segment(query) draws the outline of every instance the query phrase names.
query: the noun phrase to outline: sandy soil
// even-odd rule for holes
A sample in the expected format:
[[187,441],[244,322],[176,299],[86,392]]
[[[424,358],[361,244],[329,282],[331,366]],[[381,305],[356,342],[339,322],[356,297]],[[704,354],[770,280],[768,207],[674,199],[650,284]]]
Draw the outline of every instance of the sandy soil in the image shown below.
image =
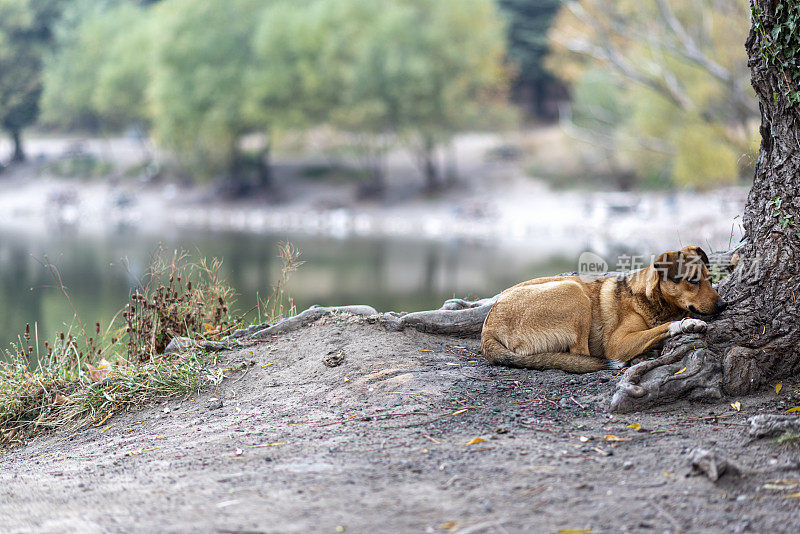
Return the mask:
[[[362,319],[332,316],[296,332],[220,355],[219,366],[233,369],[217,390],[116,415],[102,424],[77,433],[44,436],[0,456],[0,529],[4,532],[462,532],[557,532],[561,529],[589,529],[593,532],[800,532],[800,499],[786,496],[800,489],[800,449],[747,438],[746,417],[755,413],[780,413],[797,401],[799,383],[785,381],[780,396],[772,392],[740,399],[741,412],[734,411],[729,400],[716,405],[677,405],[649,413],[618,417],[603,410],[614,379],[611,370],[583,376],[492,367],[476,355],[478,341],[453,339],[414,332],[391,333]],[[743,477],[723,477],[717,482],[691,474],[687,452],[694,447],[710,448],[743,468]],[[627,441],[604,441],[609,434]]]

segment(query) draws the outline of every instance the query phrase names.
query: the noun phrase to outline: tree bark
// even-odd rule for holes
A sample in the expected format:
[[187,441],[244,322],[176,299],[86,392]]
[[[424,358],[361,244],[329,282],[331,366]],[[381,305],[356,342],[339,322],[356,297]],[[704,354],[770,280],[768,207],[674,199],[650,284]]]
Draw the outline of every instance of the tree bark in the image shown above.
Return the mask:
[[[719,284],[718,293],[731,304],[710,326],[705,336],[679,336],[667,342],[659,358],[633,366],[622,376],[611,402],[611,412],[629,412],[680,399],[714,400],[724,395],[736,396],[749,394],[780,378],[800,372],[800,324],[800,189],[797,184],[800,173],[800,114],[787,100],[781,79],[783,74],[770,67],[762,55],[759,34],[752,28],[746,43],[752,84],[758,96],[761,116],[761,144],[755,171],[754,183],[747,200],[743,219],[745,241],[740,254],[741,260],[731,274]],[[775,3],[771,0],[752,0],[756,8],[765,14],[766,35],[770,35],[768,26],[775,23]],[[688,370],[678,375],[673,374],[684,367]]]
[[26,155],[23,148],[21,133],[20,129],[15,129],[10,132],[10,134],[13,144],[13,153],[11,158],[11,162],[16,163],[20,163],[26,161]]

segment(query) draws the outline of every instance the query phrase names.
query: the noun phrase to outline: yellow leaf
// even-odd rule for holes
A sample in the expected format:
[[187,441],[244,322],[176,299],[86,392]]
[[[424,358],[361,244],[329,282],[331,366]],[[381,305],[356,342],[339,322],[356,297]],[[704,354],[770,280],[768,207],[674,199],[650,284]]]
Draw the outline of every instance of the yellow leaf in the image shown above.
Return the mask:
[[465,445],[471,445],[479,443],[485,442],[486,440],[480,437],[477,437],[465,443]]
[[671,478],[676,476],[676,474],[668,471],[663,471],[662,475],[665,477]]
[[796,407],[791,408],[786,411],[788,413],[800,412],[800,406],[796,406]]
[[214,330],[214,326],[208,323],[205,323],[204,325],[204,329],[207,331],[209,331]]
[[625,438],[616,436],[612,434],[610,434],[603,437],[604,441],[611,442],[615,442],[630,441],[633,439],[631,438]]
[[451,415],[458,415],[466,412],[469,409],[460,409],[462,410],[458,410],[452,413]]
[[684,367],[678,371],[674,373],[674,375],[678,375],[683,373],[685,372],[687,368],[685,367]]
[[731,407],[735,409],[737,412],[741,410],[741,405],[740,401],[736,401],[732,403],[731,402]]
[[581,528],[579,529],[562,529],[558,530],[559,534],[588,534],[592,532],[592,528]]
[[778,382],[775,386],[775,393],[778,394],[779,394],[782,388],[783,387],[782,382]]
[[628,428],[632,429],[636,431],[640,431],[642,427],[641,426],[641,425],[637,423],[632,423],[634,424],[627,425],[626,428]]
[[459,523],[456,521],[448,521],[439,525],[438,528],[440,530],[445,530],[449,532],[455,532],[459,527]]
[[789,498],[800,498],[800,492],[795,492],[797,493],[793,493],[786,496]]

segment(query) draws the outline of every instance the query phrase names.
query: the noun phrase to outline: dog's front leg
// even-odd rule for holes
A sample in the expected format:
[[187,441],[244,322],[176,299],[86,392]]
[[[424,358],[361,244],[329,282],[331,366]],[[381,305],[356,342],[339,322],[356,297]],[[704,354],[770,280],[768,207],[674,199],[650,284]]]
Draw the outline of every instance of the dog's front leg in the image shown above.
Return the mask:
[[615,359],[626,362],[641,354],[653,349],[666,339],[682,333],[698,333],[705,332],[707,324],[700,320],[687,318],[682,320],[669,322],[649,329],[635,330],[636,324],[621,325],[611,336],[606,348],[606,358]]

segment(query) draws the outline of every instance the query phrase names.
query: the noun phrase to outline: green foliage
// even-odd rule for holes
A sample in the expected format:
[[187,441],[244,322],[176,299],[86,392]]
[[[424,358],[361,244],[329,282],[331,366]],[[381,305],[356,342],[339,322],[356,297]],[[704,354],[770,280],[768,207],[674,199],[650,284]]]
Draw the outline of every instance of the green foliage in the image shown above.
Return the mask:
[[780,1],[775,4],[773,17],[767,17],[754,2],[752,8],[753,28],[759,39],[759,50],[767,65],[779,71],[778,83],[783,95],[791,106],[800,104],[800,4],[793,2]]
[[149,51],[149,23],[142,9],[130,2],[78,2],[71,4],[57,28],[54,52],[47,58],[44,76],[43,122],[65,128],[90,129],[106,128],[117,129],[134,122],[145,122],[147,115],[145,93],[148,77]]
[[572,84],[574,125],[578,136],[601,148],[617,167],[634,170],[642,183],[649,176],[670,175],[673,184],[703,188],[732,183],[751,172],[751,159],[741,155],[753,153],[757,137],[758,115],[751,89],[746,82],[749,76],[745,55],[740,51],[747,34],[747,10],[739,3],[724,4],[708,0],[693,2],[682,0],[621,1],[612,4],[599,0],[564,3],[550,35],[554,50],[547,63],[560,78]]
[[155,139],[202,175],[237,174],[242,168],[241,140],[251,132],[269,140],[279,133],[328,123],[361,136],[415,142],[424,137],[426,146],[447,141],[453,133],[468,128],[489,128],[506,123],[512,116],[506,104],[505,25],[494,0],[301,0],[165,0],[146,7],[125,0],[74,0],[59,27],[57,51],[48,59],[44,102],[47,122],[67,127],[120,128],[134,121],[149,127]]
[[[787,214],[783,208],[783,200],[780,196],[776,196],[767,203],[767,208],[771,210],[773,218],[777,219],[782,229],[790,228],[796,230],[800,227],[800,223],[797,222],[792,214]],[[800,231],[795,231],[795,236],[800,238]]]
[[165,0],[152,7],[153,62],[148,93],[153,133],[159,142],[172,149],[188,163],[199,163],[206,173],[218,172],[235,161],[241,136],[257,128],[252,114],[246,112],[248,86],[254,67],[252,39],[259,13],[267,3],[260,0]]
[[[17,138],[23,129],[35,122],[39,113],[39,102],[42,89],[41,76],[43,55],[51,40],[53,24],[58,15],[58,0],[0,0],[0,126]],[[22,158],[21,148],[20,150],[16,156]]]

